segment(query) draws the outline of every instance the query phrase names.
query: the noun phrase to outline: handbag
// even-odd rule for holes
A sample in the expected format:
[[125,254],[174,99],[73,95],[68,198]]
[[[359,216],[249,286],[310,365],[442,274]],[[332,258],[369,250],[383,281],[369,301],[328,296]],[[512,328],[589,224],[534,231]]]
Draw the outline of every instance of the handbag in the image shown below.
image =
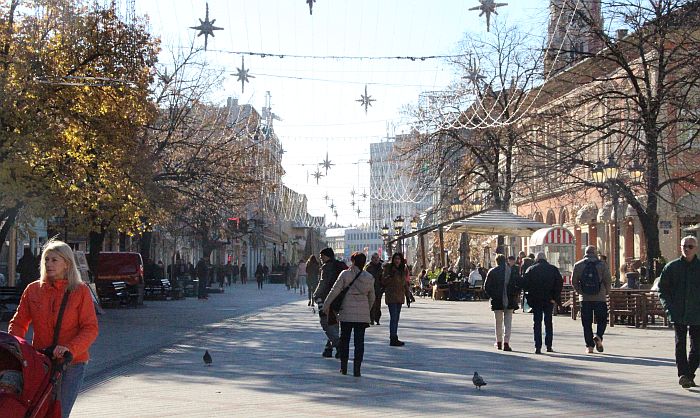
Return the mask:
[[331,309],[335,312],[339,312],[342,308],[342,304],[345,297],[349,289],[362,273],[362,271],[360,271],[349,285],[341,290],[341,291],[331,303]]

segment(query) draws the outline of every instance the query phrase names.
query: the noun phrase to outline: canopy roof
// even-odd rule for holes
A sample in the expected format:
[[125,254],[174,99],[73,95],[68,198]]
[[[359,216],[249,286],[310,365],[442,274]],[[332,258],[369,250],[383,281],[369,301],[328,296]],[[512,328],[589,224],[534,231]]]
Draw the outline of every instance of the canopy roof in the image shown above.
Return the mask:
[[463,220],[452,223],[446,230],[450,232],[465,232],[473,234],[492,235],[523,236],[529,236],[534,232],[543,228],[549,228],[550,225],[522,217],[509,212],[496,209],[491,209],[480,214]]
[[529,242],[529,247],[544,245],[574,245],[574,237],[568,229],[562,226],[554,226],[540,229],[533,233]]

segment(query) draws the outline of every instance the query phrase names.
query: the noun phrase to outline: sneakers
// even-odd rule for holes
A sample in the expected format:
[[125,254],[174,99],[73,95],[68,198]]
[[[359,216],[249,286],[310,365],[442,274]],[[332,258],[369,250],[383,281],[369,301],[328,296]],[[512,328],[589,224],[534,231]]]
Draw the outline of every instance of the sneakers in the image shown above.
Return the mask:
[[498,349],[498,350],[502,350],[503,346],[502,348],[502,342],[496,342],[494,345],[494,347]]
[[595,351],[593,351],[593,347],[586,347],[586,352],[587,354],[591,354]]
[[503,351],[509,351],[507,352],[513,351],[511,347],[510,348],[509,343],[504,343],[503,346]]
[[597,352],[603,352],[604,350],[602,340],[598,335],[594,335],[593,338]]
[[682,387],[683,388],[688,389],[695,386],[695,384],[691,378],[687,376],[684,375],[679,377],[679,383]]

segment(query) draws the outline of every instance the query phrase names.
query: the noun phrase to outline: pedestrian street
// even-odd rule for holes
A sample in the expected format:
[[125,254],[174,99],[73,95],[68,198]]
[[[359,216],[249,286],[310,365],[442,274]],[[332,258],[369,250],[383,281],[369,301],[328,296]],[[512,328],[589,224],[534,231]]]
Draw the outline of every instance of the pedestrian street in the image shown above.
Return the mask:
[[[493,346],[493,318],[487,302],[448,302],[420,298],[409,308],[403,307],[399,331],[405,347],[388,347],[388,312],[384,306],[381,325],[368,328],[362,378],[339,375],[339,360],[320,357],[325,338],[305,298],[288,292],[283,285],[267,285],[261,293],[252,285],[237,285],[205,302],[197,302],[198,316],[209,310],[216,321],[187,331],[181,322],[178,329],[162,328],[175,334],[166,345],[142,356],[135,352],[133,360],[95,374],[90,373],[71,416],[78,417],[151,417],[174,416],[192,417],[265,416],[571,416],[696,416],[700,390],[684,390],[678,386],[673,357],[673,330],[657,326],[643,329],[621,326],[607,328],[604,353],[586,354],[580,323],[567,316],[554,317],[554,353],[535,356],[531,333],[532,316],[519,311],[513,318],[512,353],[497,351]],[[144,309],[179,310],[181,302],[150,302]],[[471,382],[476,370],[488,384],[478,391]],[[106,315],[114,317],[134,312],[129,310],[108,310]],[[212,366],[205,366],[202,357],[206,348],[213,358]],[[109,339],[110,327],[103,325],[101,338]],[[229,308],[228,320],[220,317]],[[262,303],[267,298],[275,304]]]

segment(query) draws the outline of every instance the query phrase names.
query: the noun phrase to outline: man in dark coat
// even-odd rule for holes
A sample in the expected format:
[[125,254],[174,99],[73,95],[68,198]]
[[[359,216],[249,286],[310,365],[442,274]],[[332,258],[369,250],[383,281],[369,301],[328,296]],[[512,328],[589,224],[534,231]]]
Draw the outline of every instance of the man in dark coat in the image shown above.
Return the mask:
[[339,275],[343,270],[347,269],[347,265],[340,261],[335,259],[334,251],[330,248],[326,248],[320,251],[320,257],[322,262],[321,271],[321,276],[313,297],[318,306],[318,310],[320,319],[320,323],[327,337],[327,341],[323,353],[323,357],[330,357],[333,355],[332,350],[334,346],[336,349],[336,357],[338,357],[339,331],[339,326],[334,313],[327,315],[323,312],[323,304]]
[[28,284],[40,278],[39,266],[39,262],[33,255],[30,248],[26,247],[25,246],[23,255],[18,262],[16,269],[20,276],[20,286],[22,289],[26,288]]
[[553,334],[552,314],[554,305],[561,303],[561,292],[563,285],[563,279],[558,268],[548,263],[543,252],[538,252],[535,263],[527,269],[523,278],[522,286],[527,292],[527,302],[532,309],[533,315],[534,326],[533,326],[536,354],[541,354],[542,340],[542,321],[544,318],[545,328],[545,343],[547,352],[552,352]]
[[[689,388],[697,386],[694,380],[696,372],[700,363],[700,261],[697,256],[698,250],[698,241],[695,237],[687,236],[681,240],[681,257],[668,263],[664,268],[659,279],[659,295],[661,303],[668,315],[669,320],[673,323],[675,332],[675,356],[680,385],[684,388]],[[690,351],[687,355],[687,334],[690,334]]]
[[496,258],[497,266],[488,271],[484,286],[484,290],[491,301],[491,308],[494,313],[496,325],[496,347],[505,351],[512,351],[509,343],[511,332],[511,328],[512,318],[514,310],[518,309],[518,301],[520,294],[520,290],[517,285],[518,277],[517,269],[509,265],[506,261],[506,257],[499,253]]
[[371,257],[370,263],[366,266],[365,270],[371,274],[374,278],[375,301],[371,309],[370,314],[371,325],[375,324],[380,325],[381,311],[381,302],[383,291],[381,283],[382,269],[382,263],[378,253],[373,253]]

